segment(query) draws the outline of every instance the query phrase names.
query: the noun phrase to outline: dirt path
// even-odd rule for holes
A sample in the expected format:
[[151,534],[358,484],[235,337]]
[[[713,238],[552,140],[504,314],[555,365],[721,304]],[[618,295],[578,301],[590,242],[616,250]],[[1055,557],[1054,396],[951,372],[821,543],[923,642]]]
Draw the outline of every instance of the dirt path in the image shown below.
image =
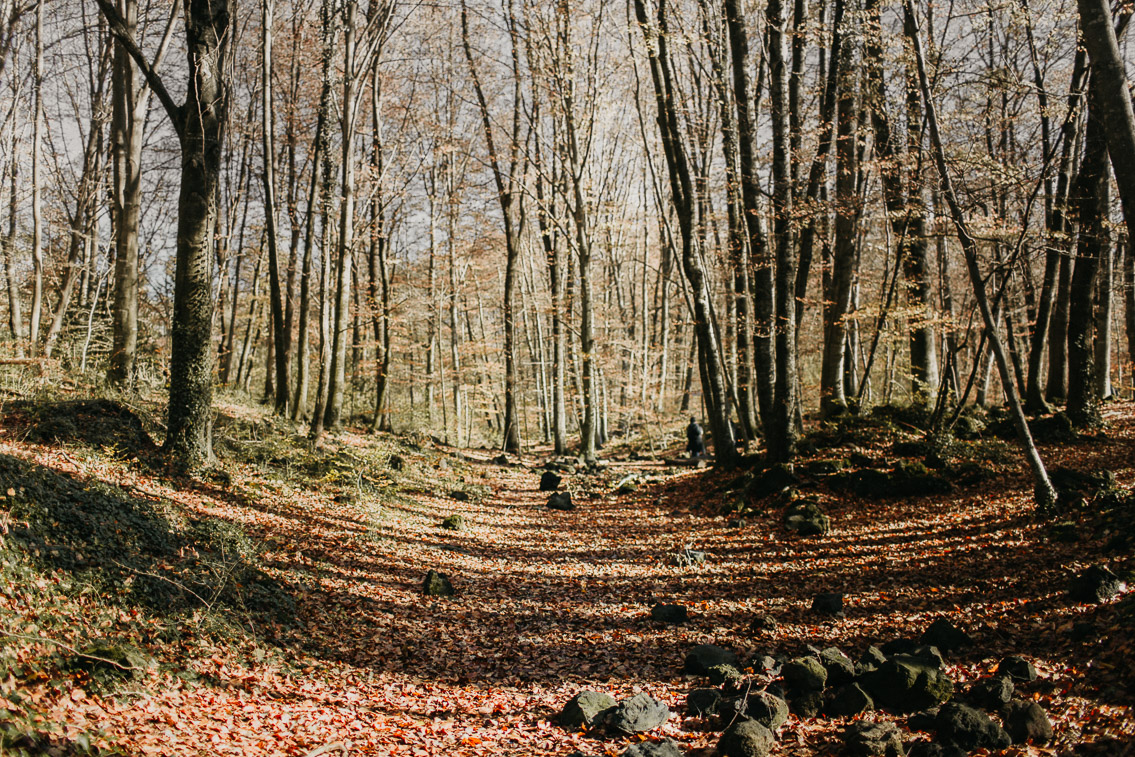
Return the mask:
[[[680,674],[685,651],[702,642],[732,647],[745,661],[759,654],[799,654],[808,645],[838,645],[855,659],[868,644],[917,635],[935,618],[945,615],[971,631],[977,647],[947,671],[960,683],[986,673],[1004,653],[1030,653],[1043,677],[1032,695],[1047,708],[1065,745],[1115,738],[1131,740],[1132,711],[1119,688],[1108,694],[1106,670],[1086,684],[1084,673],[1096,649],[1069,641],[1072,621],[1092,623],[1105,642],[1114,616],[1107,608],[1070,607],[1063,595],[1068,570],[1076,566],[1076,547],[1042,543],[1021,480],[965,490],[956,496],[875,501],[819,491],[834,527],[830,537],[804,540],[784,532],[775,507],[736,524],[713,515],[722,477],[702,472],[618,463],[602,476],[567,475],[578,509],[566,514],[545,509],[534,459],[509,467],[429,451],[407,457],[405,469],[354,493],[348,478],[321,484],[264,475],[252,465],[237,472],[231,485],[177,490],[119,465],[100,474],[141,493],[175,501],[188,510],[236,521],[268,545],[263,566],[298,599],[299,628],[258,628],[259,640],[222,644],[189,628],[177,643],[153,642],[172,657],[132,694],[103,698],[78,692],[49,705],[75,731],[100,729],[140,754],[310,755],[325,746],[354,755],[443,755],[621,754],[628,739],[599,740],[560,730],[553,717],[569,696],[586,687],[621,697],[645,690],[679,713],[697,680]],[[780,755],[820,755],[834,752],[840,721],[791,719],[782,732]],[[651,737],[673,736],[694,754],[707,753],[719,736],[675,715]],[[1130,428],[1092,453],[1131,482]],[[0,452],[27,456],[46,468],[73,469],[77,460],[57,449],[4,444]],[[846,594],[847,618],[829,620],[810,611],[812,596],[829,590]],[[449,574],[458,592],[452,599],[424,598],[419,585],[430,568]],[[654,600],[685,604],[690,622],[672,627],[648,619]],[[703,567],[673,567],[668,558],[688,545],[710,555]],[[634,494],[616,495],[613,481],[637,471],[646,481]],[[750,630],[756,613],[770,613],[780,621],[774,631]],[[438,526],[450,514],[463,514],[467,528],[453,533]],[[467,502],[449,495],[459,487]]]

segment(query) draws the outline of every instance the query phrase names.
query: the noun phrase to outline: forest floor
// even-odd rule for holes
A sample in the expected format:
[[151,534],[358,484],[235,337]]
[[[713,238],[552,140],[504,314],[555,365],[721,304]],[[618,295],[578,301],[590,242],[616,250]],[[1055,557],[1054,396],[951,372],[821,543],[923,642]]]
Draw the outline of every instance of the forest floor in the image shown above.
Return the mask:
[[[835,645],[856,659],[868,645],[917,636],[942,616],[970,632],[974,645],[948,658],[947,671],[961,689],[1009,654],[1026,654],[1041,676],[1019,691],[1044,706],[1057,731],[1053,744],[1014,746],[1004,754],[1135,754],[1132,594],[1101,604],[1075,604],[1066,596],[1070,577],[1093,562],[1130,572],[1130,552],[1103,553],[1116,528],[1090,505],[1063,516],[1060,526],[1035,516],[1023,464],[1011,449],[984,480],[934,496],[858,496],[815,477],[802,483],[832,518],[828,536],[802,537],[785,530],[778,498],[744,501],[742,516],[726,512],[738,474],[666,465],[614,447],[600,470],[563,474],[578,509],[550,511],[538,486],[546,454],[528,454],[497,465],[491,450],[459,451],[429,439],[344,432],[314,451],[261,409],[222,402],[216,434],[219,464],[196,480],[163,474],[144,431],[119,404],[63,405],[9,395],[0,412],[0,754],[305,755],[451,755],[620,754],[635,741],[671,737],[691,754],[711,754],[721,732],[704,720],[683,718],[687,693],[705,680],[682,672],[689,648],[709,642],[733,649],[743,661]],[[555,720],[565,702],[583,688],[623,697],[646,691],[675,712],[664,726],[634,738],[565,731]],[[1135,405],[1109,404],[1106,432],[1043,449],[1048,465],[1113,471],[1125,490],[1135,481]],[[838,754],[844,719],[793,717],[780,730],[776,755]],[[873,449],[855,443],[814,451],[811,458],[872,455],[879,466],[896,461],[887,442]],[[846,617],[822,617],[811,610],[812,598],[823,591],[844,593]],[[452,578],[455,597],[425,598],[421,581],[431,568]],[[684,604],[690,620],[673,626],[650,620],[654,601]],[[705,565],[675,567],[670,558],[688,547],[708,553]],[[464,530],[440,529],[443,517],[463,515]],[[775,629],[753,630],[758,613],[776,617]],[[905,717],[877,711],[862,717],[906,723]]]

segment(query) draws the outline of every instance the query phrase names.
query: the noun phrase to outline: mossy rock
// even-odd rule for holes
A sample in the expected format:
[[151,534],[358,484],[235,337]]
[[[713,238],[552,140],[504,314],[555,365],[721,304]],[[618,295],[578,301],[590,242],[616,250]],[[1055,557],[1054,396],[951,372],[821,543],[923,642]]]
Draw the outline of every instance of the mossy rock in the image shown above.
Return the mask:
[[458,531],[465,530],[466,524],[464,516],[460,514],[453,514],[448,516],[441,522],[440,527],[446,530]]

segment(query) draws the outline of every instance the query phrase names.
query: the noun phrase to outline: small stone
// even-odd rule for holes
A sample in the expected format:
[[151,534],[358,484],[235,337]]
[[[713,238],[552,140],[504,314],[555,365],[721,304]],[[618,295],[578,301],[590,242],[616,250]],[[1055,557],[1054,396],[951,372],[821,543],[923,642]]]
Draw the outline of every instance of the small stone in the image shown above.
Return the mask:
[[467,491],[461,490],[454,490],[450,492],[450,498],[456,501],[466,502],[470,500],[470,495]]
[[972,640],[966,632],[960,629],[948,620],[940,617],[931,624],[923,634],[920,640],[923,644],[934,646],[943,651],[950,652],[972,644]]
[[446,574],[445,574],[432,569],[428,571],[422,585],[422,593],[427,596],[444,597],[453,596],[455,592],[452,584]]
[[711,644],[704,644],[693,647],[686,656],[684,668],[685,672],[695,675],[705,675],[710,667],[723,664],[737,666],[739,661],[735,653],[727,649]]
[[404,460],[400,455],[394,454],[388,458],[388,467],[394,471],[401,471],[404,467]]
[[617,706],[617,701],[609,694],[587,690],[578,693],[565,704],[558,717],[559,724],[567,730],[574,731],[584,727],[589,727],[593,725],[599,720],[601,715]]
[[1052,740],[1054,733],[1053,725],[1042,707],[1034,701],[1022,700],[1014,700],[1007,705],[1004,714],[1005,725],[1014,744],[1032,743],[1036,745],[1045,744]]
[[673,739],[667,738],[658,742],[646,741],[631,745],[622,753],[622,757],[682,757],[682,752],[677,743]]
[[547,509],[562,511],[573,511],[576,507],[572,501],[570,492],[556,492],[551,495],[548,500],[546,505]]
[[545,471],[541,476],[539,488],[540,492],[553,492],[557,490],[562,481],[562,477],[551,471]]
[[1038,674],[1033,664],[1025,658],[1019,655],[1012,655],[1004,658],[999,662],[995,671],[998,674],[1005,675],[1016,681],[1031,682],[1037,680]]
[[718,751],[725,757],[766,757],[774,747],[775,739],[770,730],[756,721],[745,720],[733,724],[724,733],[718,744]]
[[439,526],[443,529],[459,531],[465,529],[466,525],[464,516],[460,514],[454,514],[446,517]]
[[842,616],[844,612],[843,607],[844,595],[841,593],[824,593],[815,596],[811,607],[812,611],[821,614],[833,616]]
[[858,684],[850,683],[833,690],[829,693],[824,710],[825,714],[832,717],[851,717],[874,709],[874,701]]
[[848,725],[843,732],[844,742],[843,754],[853,757],[901,757],[905,754],[902,744],[901,733],[896,725],[890,722],[878,722],[857,721]]
[[782,669],[782,675],[790,691],[798,692],[821,691],[826,683],[828,674],[821,661],[814,657],[799,657],[785,664]]
[[1103,603],[1127,590],[1126,584],[1114,573],[1106,567],[1098,565],[1093,565],[1074,578],[1070,588],[1070,596],[1073,601],[1084,603]]
[[651,619],[660,622],[672,624],[676,624],[685,623],[688,619],[688,612],[685,606],[678,604],[667,604],[657,603],[652,606],[651,613]]
[[638,488],[639,483],[636,475],[632,474],[625,477],[618,482],[615,487],[615,492],[618,494],[630,494],[635,492]]
[[665,704],[645,693],[640,693],[622,702],[613,710],[607,713],[605,720],[608,730],[626,734],[631,734],[649,731],[664,724],[670,715],[670,711]]

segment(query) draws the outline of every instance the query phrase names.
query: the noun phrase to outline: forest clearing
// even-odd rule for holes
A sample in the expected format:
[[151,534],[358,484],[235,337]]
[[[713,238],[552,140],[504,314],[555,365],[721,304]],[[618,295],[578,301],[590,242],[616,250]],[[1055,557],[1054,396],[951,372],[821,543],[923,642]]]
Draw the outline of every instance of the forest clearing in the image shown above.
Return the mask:
[[[779,691],[788,661],[834,646],[858,661],[868,649],[917,639],[940,617],[965,630],[970,643],[943,653],[956,700],[966,701],[1004,658],[1019,654],[1036,668],[1036,681],[1017,681],[1015,698],[1039,703],[1054,727],[1053,741],[980,752],[1011,755],[1122,755],[1133,743],[1131,638],[1135,609],[1130,597],[1086,604],[1068,596],[1074,577],[1093,564],[1109,564],[1130,583],[1135,431],[1128,403],[1108,407],[1108,430],[1043,449],[1054,468],[1114,472],[1118,495],[1091,491],[1057,523],[1036,518],[1028,481],[1004,443],[983,437],[948,454],[948,467],[979,449],[982,473],[930,496],[862,496],[836,482],[841,472],[897,469],[896,443],[918,436],[882,421],[811,436],[824,447],[801,461],[790,494],[764,491],[758,477],[662,463],[665,455],[680,456],[680,427],[657,458],[626,446],[610,450],[611,462],[593,470],[569,458],[558,470],[576,509],[551,510],[539,485],[548,454],[529,454],[494,463],[492,450],[459,451],[428,439],[342,433],[313,451],[264,410],[221,402],[216,442],[227,458],[197,480],[170,478],[153,467],[153,448],[129,446],[147,438],[133,414],[109,402],[89,408],[69,427],[56,404],[9,399],[0,418],[0,479],[4,484],[3,693],[5,754],[257,755],[622,754],[629,745],[674,739],[688,755],[713,754],[728,718],[690,715],[691,691],[708,687],[705,674],[684,673],[685,657],[698,644],[714,644],[734,652],[746,687]],[[907,746],[936,739],[917,713],[881,708],[847,717],[810,713],[789,689],[791,714],[779,729],[775,755],[843,754],[845,731],[854,722],[897,722]],[[630,735],[559,726],[560,709],[583,689],[622,699],[646,692],[671,710],[663,725]],[[785,511],[802,497],[815,497],[830,520],[830,533],[807,536],[785,527]],[[422,596],[428,569],[448,575],[454,596]],[[815,596],[842,593],[842,611],[837,617],[812,608]],[[684,623],[652,620],[655,603],[685,607]],[[87,491],[87,500],[68,505],[70,491]],[[86,528],[100,516],[118,525]]]

